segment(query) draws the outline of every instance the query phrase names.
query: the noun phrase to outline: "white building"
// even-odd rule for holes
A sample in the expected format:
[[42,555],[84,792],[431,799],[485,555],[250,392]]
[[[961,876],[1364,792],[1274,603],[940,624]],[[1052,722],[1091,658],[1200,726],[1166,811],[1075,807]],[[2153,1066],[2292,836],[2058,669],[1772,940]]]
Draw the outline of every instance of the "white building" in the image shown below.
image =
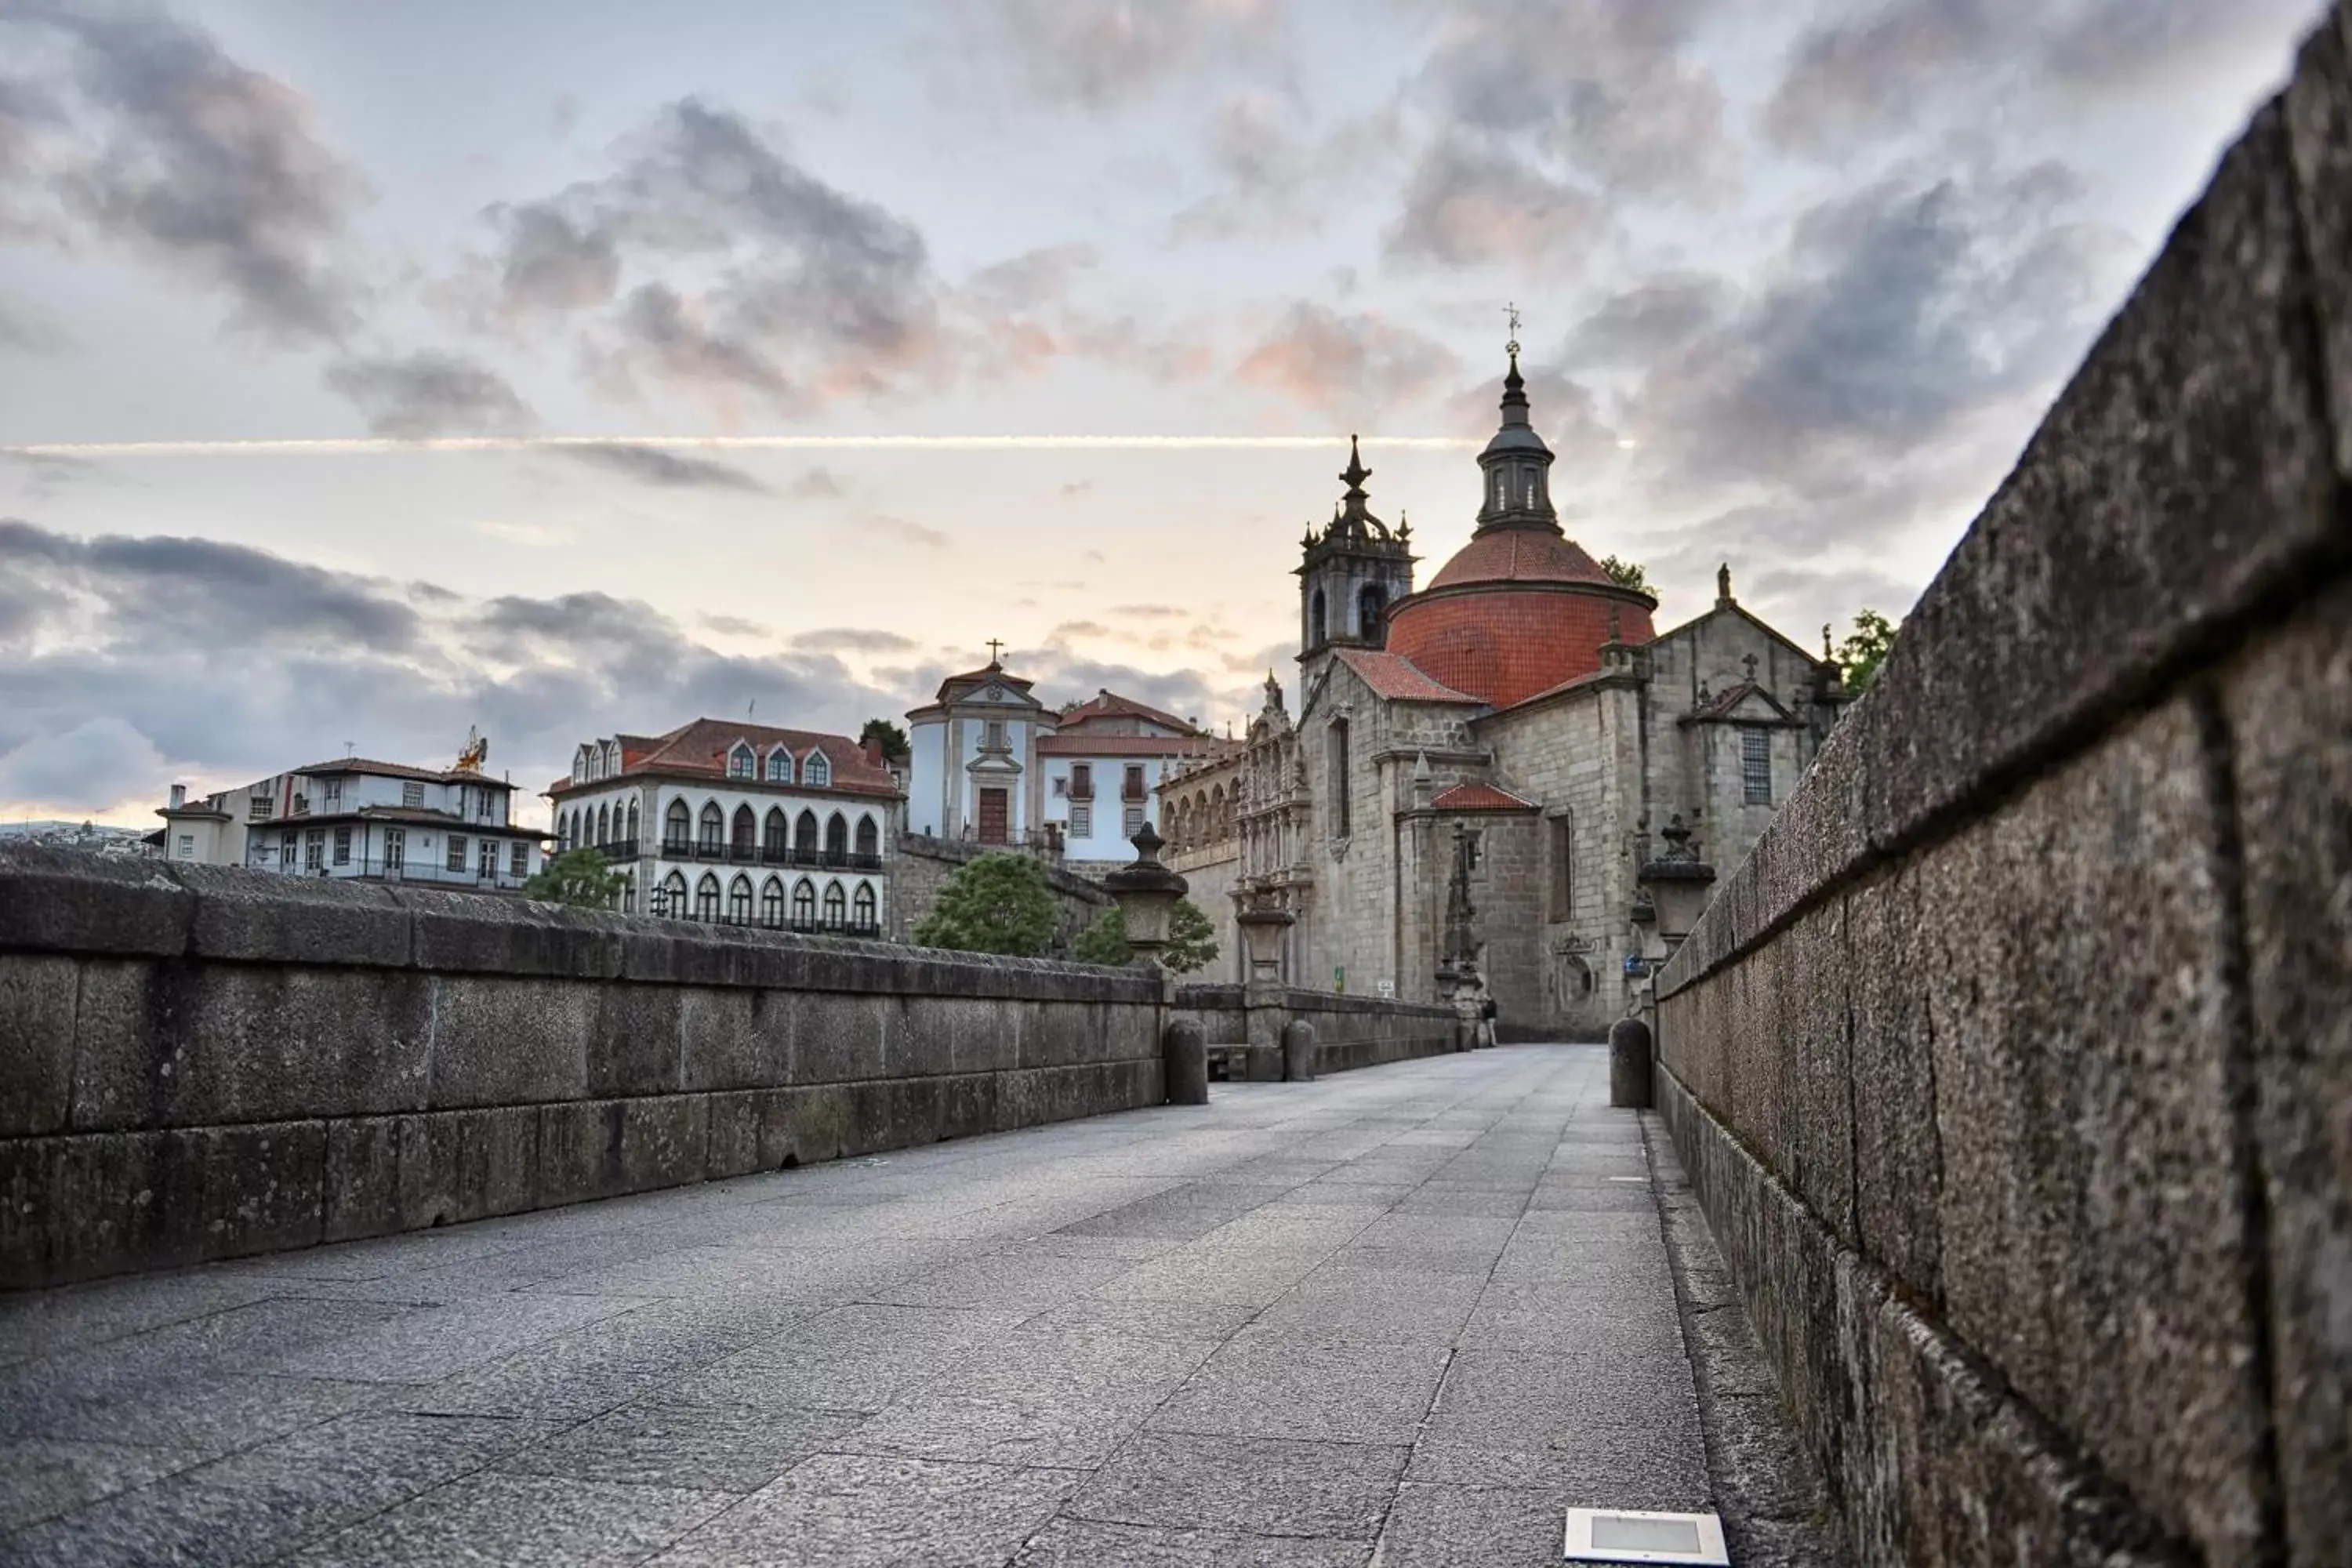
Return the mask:
[[887,912],[891,820],[901,793],[879,752],[844,737],[701,718],[657,738],[618,734],[582,743],[576,751],[571,776],[550,786],[557,848],[594,847],[626,878],[621,908],[682,919],[878,937]]
[[415,883],[484,891],[517,891],[543,864],[541,834],[511,822],[512,784],[480,772],[488,747],[476,742],[452,769],[433,770],[353,757],[313,764],[192,801],[184,785],[174,785],[163,816],[163,855],[175,861],[246,867],[284,874]]
[[1024,784],[1030,776],[1034,741],[1055,729],[1055,714],[1032,695],[1032,682],[1008,674],[993,658],[983,669],[947,678],[931,704],[908,711],[909,761],[907,826],[911,833],[1003,846],[1028,844],[1037,839],[1034,803]]
[[1158,784],[1181,761],[1196,761],[1238,746],[1213,739],[1185,720],[1103,689],[1085,703],[1056,712],[1034,697],[1031,680],[1010,674],[993,658],[988,667],[945,679],[931,704],[909,711],[908,831],[988,845],[1047,848],[1081,869],[1127,864],[1135,857],[1129,840],[1148,822],[1158,830]]
[[1106,870],[1134,860],[1133,837],[1148,822],[1159,832],[1159,784],[1182,763],[1238,751],[1238,743],[1213,740],[1182,719],[1103,689],[1094,699],[1059,714],[1053,731],[1034,741],[1035,816],[1061,843],[1065,861],[1082,870],[1091,861]]

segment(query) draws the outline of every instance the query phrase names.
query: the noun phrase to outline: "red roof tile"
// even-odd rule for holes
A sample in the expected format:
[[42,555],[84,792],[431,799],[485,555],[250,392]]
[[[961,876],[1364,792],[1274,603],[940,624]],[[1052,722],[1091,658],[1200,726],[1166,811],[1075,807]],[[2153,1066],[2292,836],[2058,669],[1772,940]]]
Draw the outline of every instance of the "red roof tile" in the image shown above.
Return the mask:
[[1102,689],[1097,696],[1059,715],[1058,723],[1065,728],[1096,718],[1117,717],[1134,717],[1189,733],[1197,733],[1194,726],[1184,719]]
[[1379,696],[1392,700],[1480,704],[1483,700],[1454,689],[1429,676],[1398,653],[1342,648],[1336,655]]
[[1410,660],[1424,676],[1502,709],[1600,669],[1600,647],[1611,638],[1612,612],[1619,635],[1626,644],[1644,644],[1654,637],[1649,611],[1638,598],[1580,582],[1529,581],[1435,587],[1401,601],[1391,613],[1387,637],[1391,652]]
[[1491,529],[1474,536],[1431,580],[1429,588],[1492,582],[1570,582],[1610,584],[1612,581],[1582,548],[1550,529],[1515,527]]
[[[625,737],[621,777],[644,772],[681,772],[725,778],[727,756],[740,741],[748,742],[761,759],[780,744],[802,760],[813,750],[822,750],[829,762],[833,789],[859,794],[895,795],[898,791],[887,770],[871,765],[856,742],[848,737],[705,718],[694,721],[664,735],[642,741],[643,751],[631,752],[627,743],[638,738]],[[569,777],[558,781],[548,793],[552,795],[609,784],[609,777],[575,786]]]
[[426,768],[351,756],[305,766],[289,771],[305,775],[330,775],[353,773],[426,782],[478,782],[496,787],[512,787],[507,781],[478,772]]
[[1465,784],[1454,786],[1434,796],[1431,805],[1436,809],[1453,811],[1511,810],[1538,810],[1538,805],[1495,786],[1484,784]]

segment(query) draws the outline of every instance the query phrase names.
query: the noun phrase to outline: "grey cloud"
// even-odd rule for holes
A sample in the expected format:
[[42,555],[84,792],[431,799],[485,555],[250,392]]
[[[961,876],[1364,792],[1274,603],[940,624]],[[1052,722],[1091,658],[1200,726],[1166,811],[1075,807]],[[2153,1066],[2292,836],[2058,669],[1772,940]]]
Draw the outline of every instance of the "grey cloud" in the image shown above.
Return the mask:
[[72,339],[46,315],[38,315],[5,296],[0,296],[0,351],[12,351],[28,353],[54,353],[68,346]]
[[679,456],[658,447],[622,443],[563,446],[554,449],[565,456],[659,488],[714,489],[765,494],[769,487],[751,473],[736,466],[707,458]]
[[[722,400],[750,395],[783,412],[803,413],[842,396],[872,395],[940,350],[937,290],[921,235],[904,219],[824,183],[737,113],[690,98],[667,105],[627,144],[614,172],[539,200],[499,205],[488,215],[502,243],[494,265],[505,313],[576,312],[618,301],[593,335],[596,375],[609,388],[633,392],[641,376]],[[630,269],[684,258],[709,261],[707,284],[649,277],[624,289]]]
[[59,211],[79,228],[186,271],[230,296],[235,324],[287,343],[340,339],[356,324],[362,298],[346,251],[345,225],[368,192],[359,174],[315,135],[307,101],[288,87],[226,57],[207,34],[159,10],[47,5],[34,0],[0,16],[0,36],[30,53],[54,49],[63,79],[47,102],[61,124],[46,126],[25,111],[21,88],[15,114],[0,114],[0,180],[41,183]]
[[989,307],[1003,310],[1026,310],[1065,296],[1078,274],[1091,271],[1098,265],[1099,254],[1092,246],[1075,243],[1038,247],[981,268],[966,279],[965,288]]
[[1710,73],[1691,59],[1689,47],[1700,24],[1722,6],[1722,0],[1570,0],[1516,11],[1510,26],[1496,26],[1490,7],[1475,0],[1450,6],[1423,79],[1454,126],[1530,150],[1565,174],[1588,179],[1602,189],[1707,195],[1727,179],[1734,160],[1723,123],[1724,98]]
[[760,623],[730,616],[706,613],[698,617],[703,626],[722,635],[743,637],[768,637],[774,635],[771,628]]
[[1121,0],[1112,4],[1072,5],[1058,0],[988,0],[966,11],[985,58],[1003,62],[1034,100],[1099,110],[1115,108],[1209,65],[1269,57],[1280,37],[1281,10],[1276,0]]
[[[63,623],[85,614],[100,647],[125,651],[216,651],[226,637],[257,648],[304,647],[323,640],[393,652],[414,647],[421,625],[417,613],[365,580],[289,561],[266,552],[195,538],[101,536],[88,539],[51,532],[18,520],[0,520],[0,580],[14,584],[26,597],[49,605]],[[0,623],[25,625],[21,607]]]
[[[593,594],[473,603],[446,591],[354,578],[258,552],[177,539],[82,539],[0,521],[0,643],[13,637],[23,656],[0,658],[0,798],[85,809],[162,787],[156,759],[215,788],[340,752],[348,740],[372,754],[425,762],[451,755],[471,723],[493,736],[500,763],[528,790],[561,773],[577,740],[615,731],[658,732],[699,714],[740,713],[754,700],[762,719],[849,734],[898,694],[862,683],[838,659],[812,653],[741,658],[712,651],[650,605]],[[239,648],[237,680],[219,680],[220,648]]]
[[1644,367],[1658,356],[1682,349],[1717,321],[1733,302],[1733,291],[1722,279],[1694,274],[1668,274],[1612,296],[1571,328],[1559,351],[1559,357],[1579,367]]
[[898,653],[910,652],[919,646],[916,640],[898,633],[876,628],[831,627],[798,633],[791,640],[791,647],[800,650],[831,652],[847,651],[867,654]]
[[1930,111],[2032,94],[2056,99],[2136,88],[2167,76],[2210,71],[2218,57],[2251,50],[2270,52],[2314,14],[2308,0],[1893,0],[1816,24],[1799,38],[1760,116],[1767,136],[1782,149],[1835,158],[1916,127]]
[[1593,247],[1607,229],[1605,207],[1594,194],[1538,171],[1507,146],[1486,143],[1458,133],[1447,133],[1424,149],[1405,187],[1401,209],[1383,236],[1384,251],[1391,259],[1452,268],[1496,263],[1571,263]]
[[1197,612],[1181,606],[1144,603],[1112,605],[1108,613],[1116,616],[1141,618],[1190,618]]
[[827,468],[820,465],[812,468],[802,474],[788,488],[786,493],[794,499],[808,500],[839,499],[848,492],[843,481]]
[[1295,303],[1234,368],[1234,379],[1281,395],[1323,416],[1375,415],[1387,406],[1410,403],[1452,382],[1461,371],[1458,356],[1440,342],[1370,312],[1337,313],[1318,304],[1304,301]]
[[472,359],[435,351],[422,351],[400,356],[347,358],[331,363],[321,375],[326,385],[352,400],[361,410],[376,436],[414,440],[441,435],[503,435],[525,432],[536,423],[530,410],[503,377]]
[[1789,248],[1763,283],[1714,325],[1653,365],[1630,397],[1626,421],[1641,440],[1644,466],[1685,482],[1713,483],[1746,479],[1822,488],[1853,473],[1855,464],[1898,462],[1952,432],[1972,413],[2037,385],[2062,369],[2086,330],[2102,237],[2068,221],[2063,205],[2071,176],[2047,165],[2022,174],[1889,179],[1813,208],[1798,221]]
[[950,542],[950,535],[942,531],[891,514],[870,511],[859,516],[856,525],[860,530],[884,533],[906,542],[928,549],[945,549]]
[[1178,238],[1216,240],[1253,232],[1296,232],[1318,228],[1344,205],[1389,183],[1405,136],[1401,116],[1393,105],[1347,119],[1318,133],[1307,122],[1303,106],[1292,97],[1253,87],[1227,94],[1210,121],[1206,157],[1218,185],[1176,215],[1171,229]]
[[1059,642],[1070,637],[1113,637],[1118,636],[1112,628],[1097,622],[1083,620],[1060,623],[1046,633],[1048,642]]

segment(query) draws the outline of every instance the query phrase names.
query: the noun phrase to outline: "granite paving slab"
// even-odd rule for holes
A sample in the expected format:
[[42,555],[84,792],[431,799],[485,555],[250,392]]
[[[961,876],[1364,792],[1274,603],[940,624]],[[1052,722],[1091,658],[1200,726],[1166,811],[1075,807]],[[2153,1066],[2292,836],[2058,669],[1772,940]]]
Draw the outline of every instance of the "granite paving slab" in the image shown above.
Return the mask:
[[[1282,1085],[1216,1085],[1209,1106],[1164,1108],[477,1224],[0,1301],[0,1563],[1045,1563],[1343,1565],[1556,1561],[1564,1509],[1580,1506],[1704,1508],[1722,1500],[1708,1467],[1771,1447],[1769,1389],[1710,1383],[1738,1432],[1704,1428],[1638,1115],[1606,1108],[1606,1055],[1596,1047],[1511,1047]],[[1748,1331],[1729,1296],[1708,1301],[1701,1348],[1718,1358]]]

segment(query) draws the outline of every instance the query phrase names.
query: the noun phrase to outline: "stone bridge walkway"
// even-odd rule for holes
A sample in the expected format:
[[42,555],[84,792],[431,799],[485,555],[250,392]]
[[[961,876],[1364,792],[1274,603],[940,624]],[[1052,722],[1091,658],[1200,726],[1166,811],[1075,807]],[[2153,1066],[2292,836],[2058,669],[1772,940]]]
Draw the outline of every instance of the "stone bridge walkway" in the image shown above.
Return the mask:
[[[1692,1319],[1700,1384],[1716,1384],[1703,1426],[1675,1277],[1707,1294],[1712,1251],[1673,1271],[1674,1173],[1654,1184],[1639,1116],[1606,1109],[1606,1060],[1598,1047],[1525,1047],[1422,1061],[1296,1086],[1220,1086],[1210,1108],[1169,1108],[415,1235],[0,1301],[0,1561],[26,1563],[1556,1563],[1567,1505],[1706,1510],[1727,1487],[1801,1514],[1809,1500],[1748,1483],[1778,1432],[1723,1413],[1767,1410],[1737,1308]],[[1769,1508],[1736,1507],[1742,1563],[1811,1561]]]

